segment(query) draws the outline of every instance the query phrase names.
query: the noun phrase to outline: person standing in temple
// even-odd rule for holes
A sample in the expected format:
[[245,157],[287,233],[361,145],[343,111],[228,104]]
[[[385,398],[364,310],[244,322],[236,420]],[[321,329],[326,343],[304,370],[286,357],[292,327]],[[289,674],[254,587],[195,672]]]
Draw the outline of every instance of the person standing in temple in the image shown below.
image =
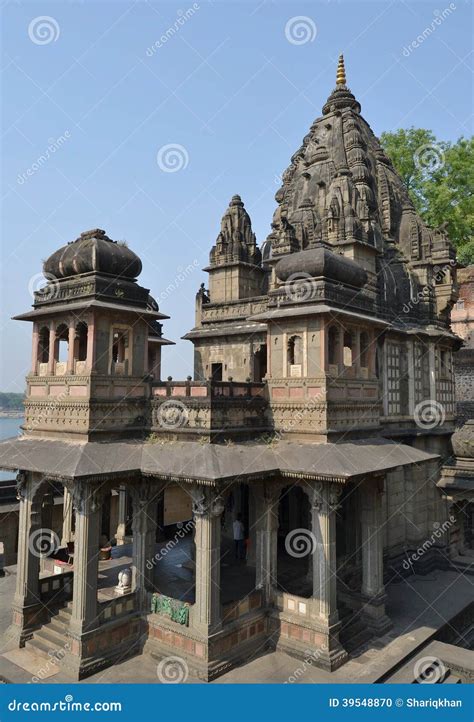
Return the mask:
[[242,515],[239,513],[233,523],[233,528],[234,548],[235,558],[241,560],[245,559],[245,532],[244,525],[242,521]]

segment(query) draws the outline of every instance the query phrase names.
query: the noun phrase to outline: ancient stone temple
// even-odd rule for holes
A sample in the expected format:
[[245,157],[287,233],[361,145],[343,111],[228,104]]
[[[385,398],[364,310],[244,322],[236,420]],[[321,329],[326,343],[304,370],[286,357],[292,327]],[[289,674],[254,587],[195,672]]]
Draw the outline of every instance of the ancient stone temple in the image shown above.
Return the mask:
[[[280,649],[300,658],[312,651],[314,664],[333,671],[363,639],[384,634],[390,627],[384,586],[394,573],[403,574],[406,557],[449,518],[455,501],[440,488],[441,466],[448,460],[455,413],[452,353],[459,341],[449,328],[449,313],[456,298],[454,251],[441,231],[428,229],[417,214],[402,182],[361,113],[361,106],[348,88],[341,57],[335,87],[285,171],[268,237],[260,248],[240,195],[231,197],[206,269],[210,281],[197,292],[195,326],[186,336],[195,346],[194,378],[160,379],[163,312],[137,280],[142,267],[137,255],[99,230],[87,232],[55,253],[43,264],[49,283],[36,297],[32,310],[16,318],[33,323],[32,363],[27,385],[24,437],[0,443],[0,467],[18,471],[20,514],[17,585],[10,638],[18,645],[33,644],[45,636],[68,643],[64,664],[81,678],[130,654],[181,655],[196,675],[207,680],[267,649]],[[188,589],[181,596],[164,584],[156,533],[163,490],[179,486],[192,506]],[[133,545],[131,570],[110,583],[108,597],[98,586],[102,510],[113,492],[125,494],[131,508]],[[39,557],[32,552],[32,540],[46,525],[53,484],[71,498],[75,542],[69,566],[59,573],[41,574]],[[225,550],[228,519],[239,517],[245,527],[246,561],[230,573]],[[414,563],[419,573],[445,565],[452,539],[448,532]]]

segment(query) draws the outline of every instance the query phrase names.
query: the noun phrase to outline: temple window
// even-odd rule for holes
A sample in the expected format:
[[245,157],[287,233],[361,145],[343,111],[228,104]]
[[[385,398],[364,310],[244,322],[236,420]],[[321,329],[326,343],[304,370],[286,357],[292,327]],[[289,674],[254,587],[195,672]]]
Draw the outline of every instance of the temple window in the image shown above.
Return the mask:
[[55,362],[55,375],[62,375],[66,373],[67,369],[67,365],[69,344],[69,331],[68,327],[64,322],[56,328],[56,334],[54,358]]
[[450,354],[449,350],[443,349],[445,350],[440,350],[440,373],[441,377],[445,378],[449,378],[451,373],[450,362]]
[[75,341],[74,356],[75,360],[80,361],[85,361],[87,357],[87,342],[88,328],[86,322],[80,322],[76,325],[75,334]]
[[114,328],[112,335],[112,372],[119,374],[128,374],[129,352],[129,331],[125,329]]
[[328,363],[331,365],[337,365],[339,362],[339,329],[334,325],[329,328],[328,335]]
[[49,327],[42,327],[39,332],[38,339],[38,359],[39,363],[48,363],[49,359]]
[[343,360],[344,366],[348,367],[352,367],[353,359],[353,335],[349,332],[344,332]]
[[364,331],[360,336],[360,368],[367,368],[369,365],[369,337],[368,333]]
[[302,340],[301,336],[296,335],[291,337],[288,341],[288,345],[287,352],[288,363],[290,366],[297,365],[301,365],[302,361]]

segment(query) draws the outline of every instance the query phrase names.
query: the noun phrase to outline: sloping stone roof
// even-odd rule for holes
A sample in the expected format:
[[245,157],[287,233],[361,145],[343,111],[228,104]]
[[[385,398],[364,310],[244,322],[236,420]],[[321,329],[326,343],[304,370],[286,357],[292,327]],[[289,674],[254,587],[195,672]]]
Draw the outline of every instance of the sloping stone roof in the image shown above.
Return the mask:
[[315,444],[279,441],[271,444],[255,443],[242,443],[233,445],[203,444],[191,441],[158,443],[138,442],[81,443],[27,437],[10,439],[0,442],[0,469],[35,471],[54,478],[129,477],[141,474],[158,478],[215,484],[237,478],[248,481],[276,476],[292,478],[331,479],[344,483],[354,478],[373,473],[382,473],[399,466],[422,463],[439,457],[405,445],[382,439],[372,439],[343,443]]

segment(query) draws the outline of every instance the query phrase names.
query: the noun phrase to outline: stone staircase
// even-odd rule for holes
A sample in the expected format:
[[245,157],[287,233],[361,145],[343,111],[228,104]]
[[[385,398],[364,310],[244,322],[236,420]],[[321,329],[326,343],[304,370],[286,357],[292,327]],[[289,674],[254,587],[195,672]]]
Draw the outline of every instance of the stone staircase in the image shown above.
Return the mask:
[[72,609],[72,602],[68,602],[65,606],[59,607],[52,614],[50,621],[45,624],[39,629],[35,631],[32,638],[26,642],[25,646],[36,650],[50,658],[62,659],[66,650],[67,640],[67,633],[71,617]]

